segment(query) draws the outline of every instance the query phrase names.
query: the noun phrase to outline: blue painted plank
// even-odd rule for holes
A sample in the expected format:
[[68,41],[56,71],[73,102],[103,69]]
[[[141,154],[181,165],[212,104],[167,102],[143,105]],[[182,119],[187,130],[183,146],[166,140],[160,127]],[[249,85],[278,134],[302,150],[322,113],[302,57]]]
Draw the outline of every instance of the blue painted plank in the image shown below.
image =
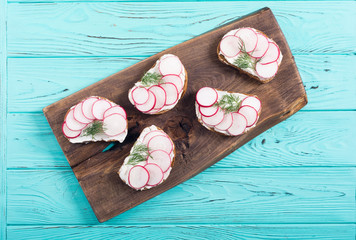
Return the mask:
[[49,236],[54,239],[79,240],[84,239],[88,240],[111,239],[111,240],[118,239],[177,239],[222,239],[226,240],[233,239],[275,239],[284,239],[307,240],[311,239],[326,240],[339,240],[354,239],[355,235],[355,224],[349,224],[273,224],[269,225],[263,224],[254,225],[252,224],[244,225],[238,224],[218,225],[214,224],[204,225],[154,225],[144,224],[146,225],[112,226],[9,226],[8,231],[9,239],[26,240],[30,240],[43,239]]
[[272,9],[291,47],[293,53],[339,53],[348,54],[356,52],[356,31],[354,27],[356,2],[345,2],[341,4],[337,1],[322,4],[318,2],[207,2],[159,3],[149,2],[140,4],[134,3],[101,2],[57,3],[9,4],[8,31],[8,56],[132,56],[151,55],[189,39],[263,7],[267,6]]
[[[8,101],[9,112],[40,112],[42,108],[71,94],[85,87],[133,64],[144,58],[114,58],[14,58],[9,58],[9,79],[8,90],[10,93]],[[307,92],[309,103],[304,109],[310,110],[351,109],[356,109],[356,78],[353,67],[356,66],[356,55],[297,55],[295,59],[305,86]]]
[[[354,146],[356,146],[356,131],[355,127],[356,119],[356,112],[344,111],[346,112],[300,112],[252,140],[242,147],[213,166],[218,168],[225,167],[266,167],[305,166],[356,166],[356,160],[354,156]],[[45,118],[42,114],[9,114],[7,157],[8,156],[7,168],[70,168]]]
[[[355,200],[356,168],[324,168],[320,167],[306,168],[287,168],[210,168],[202,173],[180,185],[104,223],[103,225],[130,224],[197,224],[254,223],[354,223],[356,219]],[[70,170],[55,170],[51,171],[39,170],[17,170],[8,172],[8,224],[59,225],[97,224],[98,223],[74,175]]]

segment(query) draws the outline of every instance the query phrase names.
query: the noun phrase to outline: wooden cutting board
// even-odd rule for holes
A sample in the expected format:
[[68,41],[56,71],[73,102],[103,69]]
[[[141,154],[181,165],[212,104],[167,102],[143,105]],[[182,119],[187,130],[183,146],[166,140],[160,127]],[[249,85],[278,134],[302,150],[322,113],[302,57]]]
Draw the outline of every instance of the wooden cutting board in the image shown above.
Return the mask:
[[[258,11],[159,53],[44,108],[43,111],[98,220],[103,222],[189,179],[223,158],[256,136],[292,115],[306,105],[307,99],[305,91],[293,57],[283,34],[273,14],[269,8],[264,8]],[[108,151],[102,151],[110,144],[105,142],[82,144],[72,144],[62,135],[61,127],[65,114],[69,108],[85,98],[93,95],[105,97],[126,108],[129,125],[128,135],[124,143],[117,143]],[[195,94],[203,85],[230,91],[257,95],[262,101],[262,112],[256,127],[244,135],[237,137],[229,137],[220,135],[207,130],[197,121],[194,108]],[[117,173],[124,160],[142,129],[153,124],[161,128],[174,140],[176,148],[176,157],[171,175],[164,183],[152,189],[145,191],[135,191],[122,182]],[[220,62],[217,57],[217,47],[220,40],[226,32],[240,27],[251,27],[261,30],[277,42],[284,57],[276,77],[270,83],[262,84],[255,80]],[[188,72],[188,88],[184,96],[173,110],[161,115],[145,115],[135,109],[128,100],[128,91],[156,61],[160,56],[167,53],[178,55]]]

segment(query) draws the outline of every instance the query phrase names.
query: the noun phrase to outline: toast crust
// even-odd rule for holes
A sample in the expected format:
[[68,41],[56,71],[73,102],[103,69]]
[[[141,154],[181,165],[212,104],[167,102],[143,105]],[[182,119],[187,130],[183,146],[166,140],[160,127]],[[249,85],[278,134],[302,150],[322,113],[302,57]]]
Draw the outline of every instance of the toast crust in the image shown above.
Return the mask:
[[[257,80],[258,81],[262,83],[267,83],[271,81],[275,76],[272,77],[267,79],[262,79],[257,76],[253,75],[250,73],[240,68],[235,65],[234,65],[227,61],[227,60],[224,55],[220,53],[220,41],[217,48],[218,59],[222,62],[238,70],[242,73],[246,74],[252,78]],[[269,39],[270,39],[265,33],[256,29],[255,29],[257,32],[263,35]],[[282,61],[278,64],[278,68],[281,65]],[[276,75],[278,73],[277,71]]]

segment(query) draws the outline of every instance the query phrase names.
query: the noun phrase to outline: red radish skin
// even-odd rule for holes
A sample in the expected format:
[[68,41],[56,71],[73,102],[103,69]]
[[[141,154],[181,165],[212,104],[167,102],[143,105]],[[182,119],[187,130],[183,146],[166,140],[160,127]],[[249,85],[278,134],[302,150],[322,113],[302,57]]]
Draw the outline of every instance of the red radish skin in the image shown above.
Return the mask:
[[138,190],[144,187],[148,182],[150,177],[148,172],[147,169],[142,166],[138,165],[136,165],[130,169],[128,176],[128,182],[131,187],[137,190]]
[[106,135],[111,136],[111,137],[116,136],[122,133],[126,130],[127,124],[125,117],[120,114],[116,113],[114,113],[104,118],[103,122],[103,126],[104,132]]
[[171,166],[171,159],[170,155],[166,152],[161,150],[156,150],[151,152],[147,159],[147,163],[154,163],[156,164],[162,169],[163,173],[167,172]]
[[74,131],[78,131],[83,129],[88,125],[86,124],[81,123],[76,120],[75,121],[74,114],[74,108],[72,108],[68,113],[65,120],[67,126],[70,130]]
[[166,103],[167,95],[165,91],[162,87],[158,85],[155,85],[151,87],[150,86],[149,91],[150,91],[154,94],[156,98],[156,102],[154,107],[153,109],[158,111],[162,109],[165,105]]
[[163,180],[164,175],[162,169],[156,164],[152,163],[148,163],[143,167],[148,171],[150,178],[149,176],[149,180],[146,185],[149,186],[153,187],[159,185]]
[[216,114],[219,109],[217,106],[206,107],[200,106],[198,104],[199,111],[201,115],[206,117],[210,117]]
[[154,130],[152,131],[151,131],[144,136],[143,140],[143,144],[148,144],[149,141],[152,137],[157,136],[166,136],[168,135],[164,132],[160,130]]
[[165,76],[171,74],[180,75],[180,74],[183,70],[183,65],[177,56],[172,56],[174,55],[161,59],[158,67],[160,72],[162,76]]
[[207,87],[203,87],[197,92],[196,97],[196,102],[201,106],[206,107],[210,107],[217,102],[218,98],[218,94],[216,90],[213,88]]
[[224,113],[219,107],[219,109],[216,114],[212,115],[214,116],[208,117],[202,116],[201,118],[204,123],[209,126],[215,126],[219,124],[223,121],[224,117]]
[[126,111],[120,106],[118,105],[116,105],[108,109],[104,112],[104,118],[114,113],[117,113],[122,115],[126,120],[127,116]]
[[231,58],[236,57],[241,51],[241,41],[239,37],[228,35],[230,36],[226,36],[221,40],[220,45],[220,50],[224,56]]
[[166,93],[167,98],[166,99],[166,104],[164,105],[168,106],[176,104],[179,98],[179,93],[177,88],[174,84],[170,83],[164,83],[160,85],[164,90]]
[[80,136],[81,132],[80,130],[78,131],[76,131],[70,130],[67,126],[65,122],[62,125],[62,131],[64,135],[68,138],[72,139],[77,137]]
[[258,117],[258,113],[253,107],[249,106],[243,106],[239,109],[238,113],[242,114],[246,119],[247,121],[247,126],[245,127],[250,127],[254,125],[257,121]]
[[236,32],[235,36],[239,37],[243,43],[245,47],[246,52],[249,53],[255,50],[256,47],[258,43],[258,38],[256,32],[250,28],[241,28]]
[[258,41],[257,45],[255,50],[248,54],[251,56],[257,59],[259,59],[263,57],[266,53],[269,47],[269,40],[263,34],[259,33],[257,33]]
[[95,120],[95,118],[92,113],[92,108],[93,104],[99,99],[96,97],[89,97],[83,101],[82,108],[82,112],[84,116],[88,119],[93,120]]
[[168,136],[153,136],[149,141],[147,145],[150,152],[152,152],[156,150],[161,150],[166,152],[169,154],[172,152],[173,148],[173,144],[171,140]]
[[278,62],[277,61],[267,64],[263,64],[259,62],[257,62],[256,67],[256,72],[258,76],[262,79],[267,79],[271,78],[275,76],[278,70]]
[[227,130],[229,134],[233,136],[237,136],[242,134],[245,132],[247,125],[247,121],[245,117],[242,114],[238,113],[230,113],[232,114],[233,122],[231,126]]
[[143,87],[136,87],[132,90],[131,95],[132,99],[135,104],[136,105],[140,105],[144,104],[148,101],[149,97],[149,93],[147,89]]
[[156,98],[154,94],[150,91],[149,92],[149,96],[148,100],[145,104],[139,105],[135,105],[136,108],[140,111],[145,113],[146,112],[147,112],[151,111],[154,107],[156,103]]
[[99,99],[93,104],[92,109],[92,113],[94,117],[98,120],[103,120],[104,114],[104,113],[107,109],[111,108],[111,103],[108,101],[104,99]]
[[250,106],[254,108],[257,112],[259,112],[261,108],[261,102],[259,98],[252,96],[250,96],[241,101],[241,107],[244,106]]
[[163,82],[167,83],[171,83],[175,85],[178,91],[179,94],[183,89],[184,85],[184,84],[183,80],[177,75],[176,75],[171,74],[167,75],[162,78]]
[[272,42],[269,42],[268,50],[267,51],[264,56],[263,56],[259,62],[261,64],[269,64],[274,62],[278,60],[280,55],[280,50],[276,43]]
[[91,121],[92,123],[92,120],[85,117],[82,111],[82,106],[83,102],[81,102],[77,104],[74,108],[73,117],[74,115],[75,120],[76,120],[81,123],[86,124],[90,123]]
[[215,129],[221,131],[225,131],[229,128],[230,128],[233,122],[233,119],[231,113],[228,113],[224,115],[224,118],[222,122],[215,126]]

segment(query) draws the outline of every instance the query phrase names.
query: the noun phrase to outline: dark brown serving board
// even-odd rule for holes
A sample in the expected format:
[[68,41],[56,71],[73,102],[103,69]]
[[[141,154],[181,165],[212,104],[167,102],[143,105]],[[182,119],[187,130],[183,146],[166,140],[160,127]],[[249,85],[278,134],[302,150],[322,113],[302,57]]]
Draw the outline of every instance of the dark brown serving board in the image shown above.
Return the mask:
[[[43,111],[63,151],[89,202],[99,221],[103,222],[189,179],[223,158],[256,136],[292,115],[306,105],[307,97],[293,57],[283,34],[273,14],[269,8],[265,8],[190,40],[173,47],[146,59],[46,107]],[[62,134],[61,127],[66,111],[81,100],[92,95],[105,97],[117,103],[126,109],[129,123],[129,130],[127,138],[122,144],[118,143],[108,151],[102,152],[109,144],[104,142],[84,144],[71,144]],[[229,137],[220,135],[207,130],[196,119],[194,104],[196,91],[204,86],[209,86],[230,91],[257,95],[262,100],[262,112],[256,127],[244,135],[237,137]],[[173,169],[168,179],[160,185],[147,191],[135,191],[122,182],[117,173],[124,159],[128,154],[133,144],[143,128],[153,124],[165,130],[172,138],[176,147],[176,157]],[[261,30],[277,42],[284,57],[277,75],[270,83],[262,84],[255,80],[222,63],[218,59],[216,50],[221,37],[230,30],[248,26]],[[188,88],[184,96],[173,110],[161,115],[145,115],[136,110],[130,103],[127,96],[128,91],[155,62],[162,54],[171,53],[179,56],[188,73]]]

